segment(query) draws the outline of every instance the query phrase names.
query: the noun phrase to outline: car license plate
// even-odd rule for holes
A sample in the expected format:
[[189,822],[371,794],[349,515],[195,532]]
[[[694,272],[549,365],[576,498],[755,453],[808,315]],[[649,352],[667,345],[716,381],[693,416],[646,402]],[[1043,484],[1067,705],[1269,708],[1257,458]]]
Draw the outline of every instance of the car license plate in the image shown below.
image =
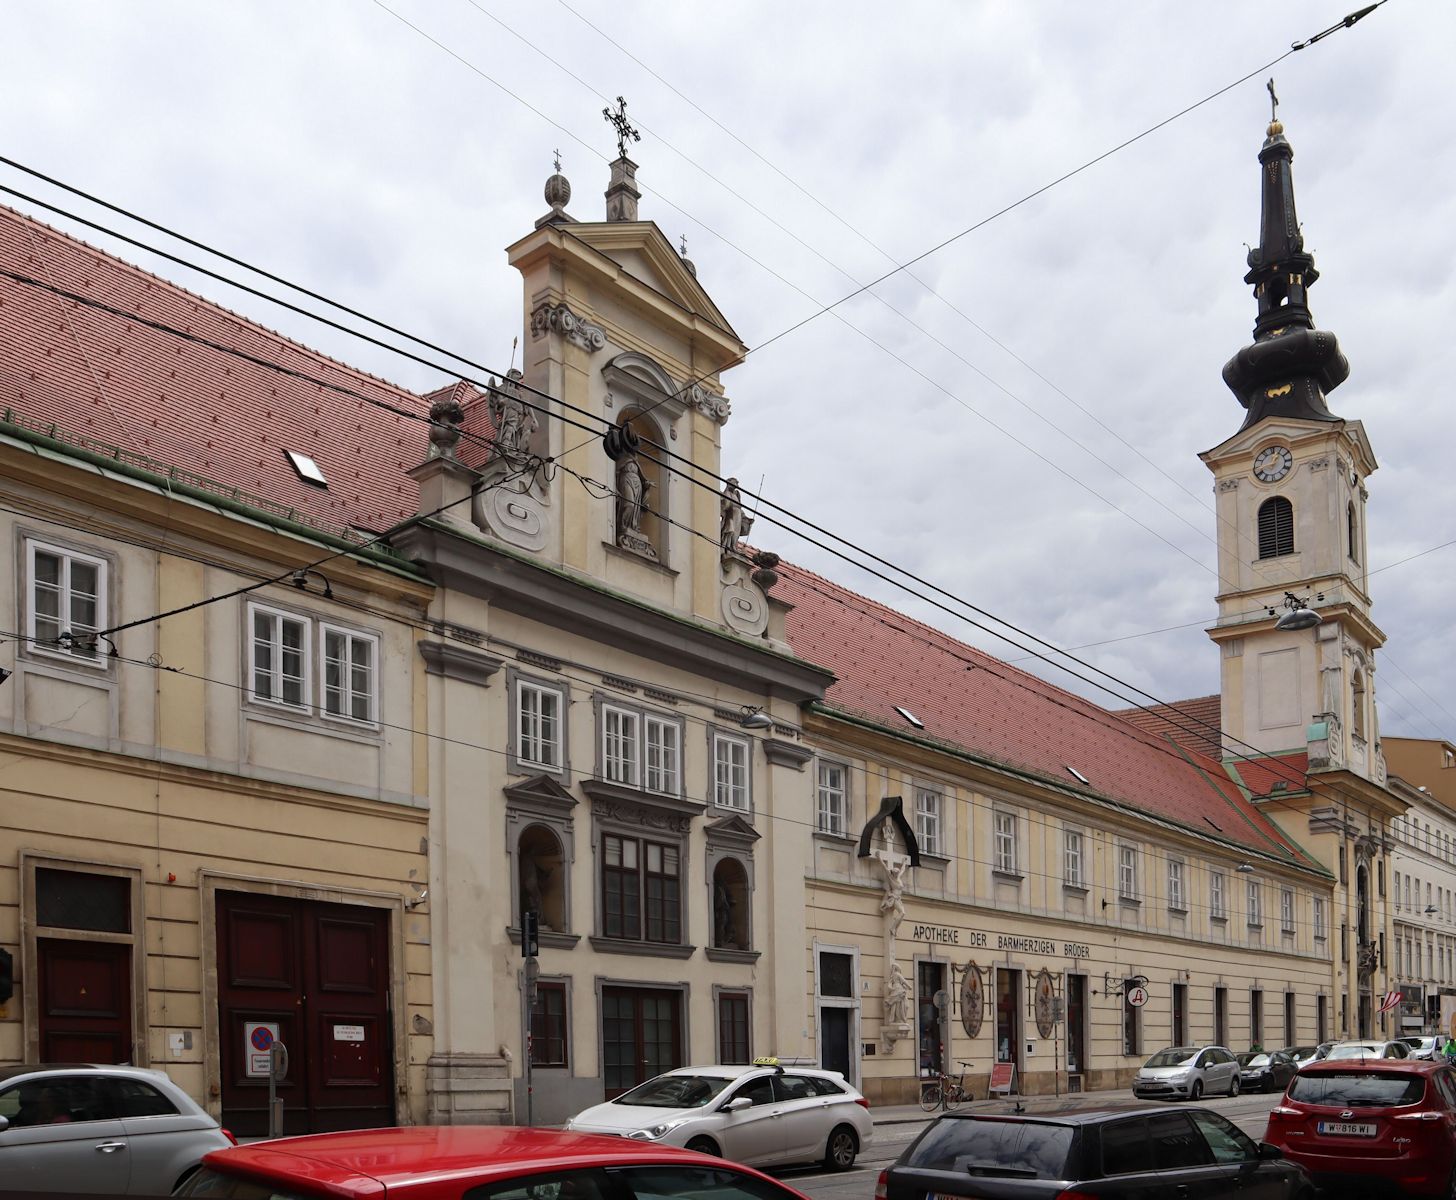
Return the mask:
[[1374,1137],[1377,1133],[1377,1126],[1373,1123],[1320,1121],[1317,1127],[1318,1131],[1321,1135],[1342,1136]]

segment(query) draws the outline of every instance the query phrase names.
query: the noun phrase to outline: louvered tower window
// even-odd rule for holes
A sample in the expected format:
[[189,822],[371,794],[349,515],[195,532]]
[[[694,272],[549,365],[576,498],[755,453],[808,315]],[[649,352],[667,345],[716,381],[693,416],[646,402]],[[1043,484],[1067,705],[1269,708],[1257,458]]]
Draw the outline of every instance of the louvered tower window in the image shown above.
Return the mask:
[[1294,529],[1292,504],[1287,498],[1276,496],[1264,502],[1258,510],[1258,527],[1259,559],[1265,559],[1288,555],[1294,553]]

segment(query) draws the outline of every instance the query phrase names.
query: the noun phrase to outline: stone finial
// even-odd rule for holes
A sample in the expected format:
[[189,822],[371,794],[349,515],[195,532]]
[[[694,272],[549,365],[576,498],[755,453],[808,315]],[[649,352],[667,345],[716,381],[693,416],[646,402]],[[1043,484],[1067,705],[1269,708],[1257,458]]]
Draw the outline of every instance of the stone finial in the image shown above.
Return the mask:
[[634,222],[638,220],[638,205],[640,193],[635,184],[636,164],[624,156],[611,163],[611,178],[606,194],[606,221],[611,222]]
[[553,151],[554,173],[548,177],[544,187],[544,198],[550,206],[550,211],[535,222],[537,228],[549,224],[575,223],[575,218],[565,211],[565,206],[570,202],[572,191],[569,181],[561,172],[560,151]]

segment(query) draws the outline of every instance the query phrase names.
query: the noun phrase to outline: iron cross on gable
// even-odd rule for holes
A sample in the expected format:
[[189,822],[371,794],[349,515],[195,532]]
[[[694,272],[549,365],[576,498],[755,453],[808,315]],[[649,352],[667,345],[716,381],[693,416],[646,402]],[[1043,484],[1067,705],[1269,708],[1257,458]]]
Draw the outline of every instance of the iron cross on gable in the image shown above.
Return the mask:
[[616,129],[619,158],[626,158],[626,146],[628,141],[640,141],[640,133],[630,125],[626,115],[626,103],[624,97],[618,96],[618,111],[614,112],[608,107],[602,110],[604,118]]

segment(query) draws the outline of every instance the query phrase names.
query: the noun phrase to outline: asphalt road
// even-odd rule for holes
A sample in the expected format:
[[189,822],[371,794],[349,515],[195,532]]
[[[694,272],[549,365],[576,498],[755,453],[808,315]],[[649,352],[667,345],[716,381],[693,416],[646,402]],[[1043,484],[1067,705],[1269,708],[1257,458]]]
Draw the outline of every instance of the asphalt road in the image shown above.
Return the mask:
[[[876,1126],[874,1142],[859,1159],[852,1170],[842,1173],[826,1173],[819,1167],[774,1170],[769,1172],[816,1200],[872,1200],[878,1171],[893,1161],[922,1128],[922,1123]],[[1268,1112],[1280,1098],[1279,1094],[1245,1094],[1232,1099],[1223,1097],[1205,1099],[1202,1105],[1223,1114],[1242,1130],[1256,1139],[1261,1139],[1265,1130]]]

